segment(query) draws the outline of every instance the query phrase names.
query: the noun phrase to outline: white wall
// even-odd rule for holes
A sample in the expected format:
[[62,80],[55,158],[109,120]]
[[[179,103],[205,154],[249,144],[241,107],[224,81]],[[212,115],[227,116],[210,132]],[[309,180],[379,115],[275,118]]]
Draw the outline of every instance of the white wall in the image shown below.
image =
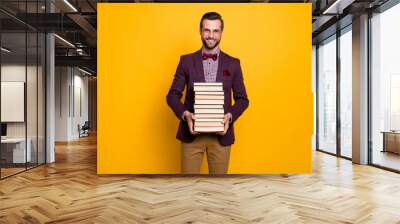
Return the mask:
[[[1,81],[17,81],[26,82],[25,77],[26,73],[25,69],[25,64],[23,65],[13,64],[10,64],[6,65],[2,65],[1,68]],[[25,123],[23,122],[14,122],[10,123],[7,123],[7,137],[25,137]],[[32,67],[28,67],[28,70],[32,69]],[[1,108],[1,110],[5,110],[7,108]],[[30,74],[30,72],[27,73]]]
[[[80,75],[84,73],[79,73],[79,75],[75,75],[77,70],[75,70],[74,81],[75,90],[74,94],[75,94],[74,98],[75,102],[74,111],[75,111],[74,115],[74,119],[72,119],[72,125],[73,129],[71,134],[76,137],[78,137],[79,133],[77,128],[78,124],[83,125],[85,121],[88,121],[88,77],[86,76],[84,77]],[[80,98],[77,97],[80,95]],[[81,112],[78,110],[81,109]],[[82,108],[77,108],[80,107]]]
[[75,68],[69,67],[56,67],[56,81],[55,88],[56,86],[55,97],[55,121],[56,125],[55,138],[56,141],[70,141],[79,137],[78,128],[78,124],[83,125],[88,119],[88,77]]
[[69,113],[68,109],[70,104],[68,103],[69,99],[68,92],[69,94],[70,75],[69,68],[65,67],[56,67],[55,70],[55,141],[68,141],[68,131],[69,127],[68,122]]
[[[6,82],[14,81],[23,82],[27,83],[25,79],[26,73],[27,68],[27,74],[30,87],[31,85],[36,86],[36,79],[30,76],[36,76],[36,66],[29,66],[25,67],[25,64],[21,65],[17,64],[5,64],[1,66],[1,81]],[[36,113],[31,113],[34,109],[36,112],[36,88],[27,88],[27,101],[28,111],[27,116],[29,124],[28,125],[28,137],[30,137],[29,134],[35,132],[36,134],[36,123],[37,117]],[[25,137],[25,130],[26,122],[7,122],[7,137]],[[6,110],[8,108],[1,108],[2,110]],[[31,124],[33,121],[35,125]],[[35,104],[31,104],[32,101]]]

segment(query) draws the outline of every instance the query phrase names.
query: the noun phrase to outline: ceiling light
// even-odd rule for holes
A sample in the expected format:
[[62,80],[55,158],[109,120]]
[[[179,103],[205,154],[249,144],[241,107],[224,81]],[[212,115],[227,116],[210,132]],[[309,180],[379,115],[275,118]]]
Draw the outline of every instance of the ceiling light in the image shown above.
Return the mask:
[[356,0],[337,0],[325,10],[324,11],[322,14],[339,14],[343,13],[343,10],[354,2]]
[[10,53],[12,51],[6,48],[2,47],[1,46],[1,51],[3,51],[7,53]]
[[74,12],[78,12],[78,10],[69,2],[67,1],[69,0],[64,0],[65,4],[67,4]]
[[78,67],[78,71],[79,70],[84,73],[89,75],[92,76],[93,74],[89,72]]
[[56,34],[53,35],[68,45],[74,48],[75,48],[75,45],[74,45],[70,42],[60,36]]

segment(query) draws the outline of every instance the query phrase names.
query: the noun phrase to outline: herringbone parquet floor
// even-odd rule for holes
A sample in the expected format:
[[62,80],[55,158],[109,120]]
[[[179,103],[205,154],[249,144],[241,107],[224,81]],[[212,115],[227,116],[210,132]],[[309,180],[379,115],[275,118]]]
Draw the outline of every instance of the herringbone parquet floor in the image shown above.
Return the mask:
[[318,152],[313,153],[313,175],[238,175],[223,177],[192,176],[188,177],[172,176],[143,176],[126,175],[100,176],[96,175],[96,142],[94,136],[78,141],[57,145],[56,163],[40,167],[0,181],[0,223],[214,223],[359,223],[400,223],[400,175],[372,167],[355,165],[348,161]]

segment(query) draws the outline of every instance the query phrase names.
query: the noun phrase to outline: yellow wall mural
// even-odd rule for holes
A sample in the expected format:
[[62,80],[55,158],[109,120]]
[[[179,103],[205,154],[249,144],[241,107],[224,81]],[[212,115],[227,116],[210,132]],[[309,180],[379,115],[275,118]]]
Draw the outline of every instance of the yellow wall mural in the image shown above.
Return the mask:
[[[181,55],[195,52],[201,48],[199,29],[200,18],[205,12],[216,11],[222,15],[225,25],[220,47],[222,51],[240,59],[250,105],[243,115],[235,123],[235,142],[232,146],[230,164],[228,173],[234,174],[297,173],[311,173],[311,141],[313,130],[313,106],[311,60],[311,4],[223,3],[219,4],[187,3],[126,3],[116,4],[98,3],[98,174],[172,174],[180,172],[180,143],[175,137],[179,122],[166,102],[166,97]],[[206,157],[203,161],[202,174],[207,172]]]

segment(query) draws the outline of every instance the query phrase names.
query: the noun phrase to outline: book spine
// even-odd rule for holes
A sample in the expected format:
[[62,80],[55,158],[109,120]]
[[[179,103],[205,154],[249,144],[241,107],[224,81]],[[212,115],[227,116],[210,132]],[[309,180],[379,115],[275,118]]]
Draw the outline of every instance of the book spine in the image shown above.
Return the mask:
[[223,105],[211,105],[207,104],[197,105],[195,103],[194,108],[195,109],[201,109],[199,108],[204,109],[223,109]]
[[217,132],[224,131],[224,127],[196,127],[194,128],[196,132]]
[[224,114],[224,110],[222,109],[195,109],[195,114]]
[[193,82],[194,86],[221,86],[224,84],[221,82],[194,82],[194,84]]
[[224,100],[195,100],[195,104],[214,104],[212,105],[218,104],[222,105],[224,104]]
[[223,91],[222,85],[221,87],[214,86],[216,87],[212,86],[194,86],[194,91],[205,91],[203,92],[212,91]]
[[199,119],[199,118],[204,119],[213,119],[224,118],[224,114],[195,114],[195,117]]
[[224,97],[223,95],[222,95],[195,95],[195,99],[222,99],[223,101]]
[[224,127],[224,124],[221,122],[199,122],[195,121],[195,127]]
[[197,91],[196,90],[195,95],[224,95],[224,92],[222,91]]

